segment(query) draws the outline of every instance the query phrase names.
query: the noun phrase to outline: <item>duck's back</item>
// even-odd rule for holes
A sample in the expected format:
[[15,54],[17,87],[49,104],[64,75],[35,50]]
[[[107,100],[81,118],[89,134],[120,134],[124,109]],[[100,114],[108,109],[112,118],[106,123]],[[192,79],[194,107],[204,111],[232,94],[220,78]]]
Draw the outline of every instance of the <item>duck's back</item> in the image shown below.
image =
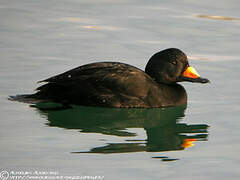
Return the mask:
[[152,97],[154,92],[159,93],[158,84],[149,76],[143,71],[127,64],[115,62],[103,62],[99,63],[94,63],[81,66],[56,76],[43,80],[48,83],[37,88],[38,92],[34,96],[38,99],[52,100],[53,101],[65,104],[87,105],[94,106],[119,107],[157,107],[161,106],[156,98]]

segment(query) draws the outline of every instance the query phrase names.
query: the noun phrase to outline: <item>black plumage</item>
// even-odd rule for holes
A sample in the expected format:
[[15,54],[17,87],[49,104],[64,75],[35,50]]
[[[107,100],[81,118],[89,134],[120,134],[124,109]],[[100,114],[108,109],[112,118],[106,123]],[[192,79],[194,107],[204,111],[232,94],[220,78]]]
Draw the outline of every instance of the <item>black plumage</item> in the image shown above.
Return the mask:
[[151,57],[146,66],[145,72],[133,66],[118,62],[100,62],[83,65],[58,75],[51,77],[39,82],[45,82],[47,83],[37,88],[37,92],[35,94],[18,96],[18,101],[33,102],[47,102],[49,101],[69,105],[101,106],[108,107],[122,107],[126,108],[133,107],[140,107],[145,108],[174,106],[188,103],[187,102],[187,94],[183,86],[177,83],[181,81],[189,81],[203,83],[210,82],[206,79],[200,78],[201,77],[195,78],[184,77],[183,73],[189,65],[186,55],[181,50],[174,48],[170,48],[157,53]]

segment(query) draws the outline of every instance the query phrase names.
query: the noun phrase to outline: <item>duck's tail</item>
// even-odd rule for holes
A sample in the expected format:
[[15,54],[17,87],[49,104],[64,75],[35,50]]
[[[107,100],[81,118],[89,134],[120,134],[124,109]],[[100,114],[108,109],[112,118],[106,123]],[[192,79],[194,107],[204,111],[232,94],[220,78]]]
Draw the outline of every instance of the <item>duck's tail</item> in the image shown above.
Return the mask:
[[9,96],[8,99],[12,101],[24,102],[25,103],[33,104],[41,102],[42,101],[36,98],[36,94],[22,94],[24,95],[19,95]]

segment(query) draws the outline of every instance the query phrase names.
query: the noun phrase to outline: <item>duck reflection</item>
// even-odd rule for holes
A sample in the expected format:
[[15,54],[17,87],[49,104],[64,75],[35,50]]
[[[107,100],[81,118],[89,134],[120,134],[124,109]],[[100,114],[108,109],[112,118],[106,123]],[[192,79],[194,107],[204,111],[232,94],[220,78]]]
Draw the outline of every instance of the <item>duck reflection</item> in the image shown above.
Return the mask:
[[177,150],[182,150],[188,147],[191,147],[195,141],[207,141],[208,132],[207,129],[209,125],[203,124],[199,124],[191,125],[179,122],[185,116],[184,113],[187,106],[181,106],[165,108],[139,109],[104,108],[96,107],[82,107],[74,107],[70,109],[60,110],[45,110],[39,109],[39,112],[47,117],[49,126],[59,127],[67,129],[78,129],[82,132],[89,133],[99,133],[107,135],[122,136],[129,137],[136,136],[136,134],[128,131],[128,128],[143,128],[146,132],[147,137],[146,140],[125,140],[125,143],[110,143],[105,146],[93,148],[86,152],[74,152],[77,153],[112,153],[135,152],[145,151],[150,152],[170,151]]

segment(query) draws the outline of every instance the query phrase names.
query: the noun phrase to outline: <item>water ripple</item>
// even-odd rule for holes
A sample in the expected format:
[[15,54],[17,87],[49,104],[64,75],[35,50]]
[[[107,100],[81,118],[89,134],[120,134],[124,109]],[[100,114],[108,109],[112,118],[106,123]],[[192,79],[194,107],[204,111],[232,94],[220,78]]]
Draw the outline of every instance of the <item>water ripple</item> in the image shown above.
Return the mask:
[[232,17],[223,16],[209,15],[200,14],[195,16],[199,18],[204,18],[216,20],[240,20],[240,18]]

